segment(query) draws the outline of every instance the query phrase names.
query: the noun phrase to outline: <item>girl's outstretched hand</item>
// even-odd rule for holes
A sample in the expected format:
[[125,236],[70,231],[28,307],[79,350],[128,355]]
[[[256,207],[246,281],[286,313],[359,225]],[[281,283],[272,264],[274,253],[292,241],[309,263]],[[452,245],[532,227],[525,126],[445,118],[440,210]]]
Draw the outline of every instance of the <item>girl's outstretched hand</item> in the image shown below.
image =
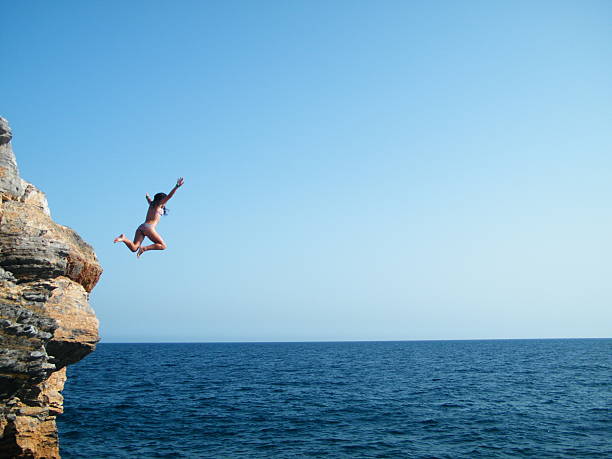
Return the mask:
[[184,182],[184,180],[181,176],[177,181],[176,185],[177,187],[177,188],[182,186]]

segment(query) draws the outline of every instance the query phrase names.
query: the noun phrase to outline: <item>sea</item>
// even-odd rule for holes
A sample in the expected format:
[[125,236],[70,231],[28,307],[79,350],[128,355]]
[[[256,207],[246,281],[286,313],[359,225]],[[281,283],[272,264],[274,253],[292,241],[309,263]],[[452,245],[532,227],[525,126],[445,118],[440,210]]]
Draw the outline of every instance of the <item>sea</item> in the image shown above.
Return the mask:
[[612,458],[612,339],[539,340],[253,343],[99,344],[96,351],[69,369],[64,394],[65,413],[58,418],[62,458],[497,458]]

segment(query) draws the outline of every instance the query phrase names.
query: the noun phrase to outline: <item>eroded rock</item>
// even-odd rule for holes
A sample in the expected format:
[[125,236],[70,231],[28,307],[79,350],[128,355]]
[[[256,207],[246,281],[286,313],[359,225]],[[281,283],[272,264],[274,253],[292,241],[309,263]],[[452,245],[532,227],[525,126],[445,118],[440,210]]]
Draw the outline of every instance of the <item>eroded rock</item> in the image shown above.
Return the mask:
[[66,377],[66,366],[75,363],[94,350],[98,339],[98,321],[88,302],[88,295],[99,280],[102,270],[92,248],[72,229],[52,222],[45,194],[20,177],[11,144],[12,132],[5,119],[0,118],[0,432],[0,457],[60,458],[55,417],[63,412],[63,400],[61,393]]

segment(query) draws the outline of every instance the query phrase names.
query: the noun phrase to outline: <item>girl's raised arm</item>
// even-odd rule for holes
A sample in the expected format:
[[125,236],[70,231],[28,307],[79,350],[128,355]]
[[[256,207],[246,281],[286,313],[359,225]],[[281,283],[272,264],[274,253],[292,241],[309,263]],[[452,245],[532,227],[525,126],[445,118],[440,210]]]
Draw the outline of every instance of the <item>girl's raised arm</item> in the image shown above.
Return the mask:
[[177,189],[181,187],[184,182],[184,180],[181,176],[177,181],[176,185],[173,188],[167,196],[161,201],[160,205],[165,205],[169,199],[173,196]]

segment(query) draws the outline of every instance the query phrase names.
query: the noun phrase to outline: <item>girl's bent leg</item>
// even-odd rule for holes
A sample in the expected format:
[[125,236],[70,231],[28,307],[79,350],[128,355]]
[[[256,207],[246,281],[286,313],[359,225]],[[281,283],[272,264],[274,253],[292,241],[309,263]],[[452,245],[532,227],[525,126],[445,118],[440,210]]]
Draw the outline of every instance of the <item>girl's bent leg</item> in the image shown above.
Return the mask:
[[131,252],[136,252],[141,245],[144,238],[144,234],[140,230],[136,230],[135,236],[134,237],[134,241],[127,239],[124,234],[122,234],[116,238],[115,238],[114,242],[123,242],[128,248]]
[[137,256],[140,257],[145,251],[152,250],[166,250],[167,246],[160,235],[154,229],[150,228],[146,235],[154,243],[147,246],[141,246],[138,252]]

